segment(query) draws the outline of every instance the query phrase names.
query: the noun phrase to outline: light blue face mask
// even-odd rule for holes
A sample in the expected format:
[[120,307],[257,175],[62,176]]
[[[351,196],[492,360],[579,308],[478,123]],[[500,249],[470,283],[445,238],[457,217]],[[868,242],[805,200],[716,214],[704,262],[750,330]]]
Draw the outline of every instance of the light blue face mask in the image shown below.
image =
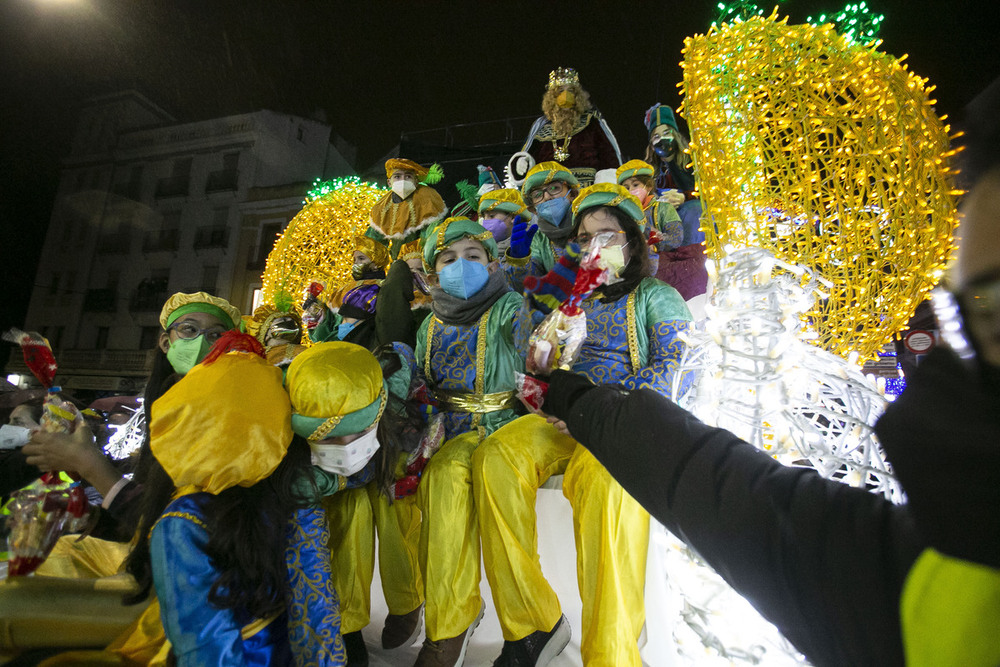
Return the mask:
[[341,322],[338,326],[337,332],[338,340],[343,341],[348,334],[354,329],[357,323],[355,322]]
[[564,196],[559,198],[547,200],[536,205],[536,211],[540,217],[544,219],[554,226],[561,226],[567,217],[566,214],[570,206],[570,200]]
[[457,298],[468,299],[478,293],[487,283],[489,279],[489,271],[485,265],[462,258],[458,258],[455,262],[447,265],[437,274],[442,289],[447,293]]

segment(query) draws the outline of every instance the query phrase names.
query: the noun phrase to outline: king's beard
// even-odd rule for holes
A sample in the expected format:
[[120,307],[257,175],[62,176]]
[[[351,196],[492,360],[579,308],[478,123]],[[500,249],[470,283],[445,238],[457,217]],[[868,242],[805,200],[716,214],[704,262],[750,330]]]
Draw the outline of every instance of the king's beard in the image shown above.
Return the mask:
[[564,109],[557,107],[547,116],[552,123],[555,137],[564,138],[570,136],[577,123],[580,116],[581,112],[575,108]]

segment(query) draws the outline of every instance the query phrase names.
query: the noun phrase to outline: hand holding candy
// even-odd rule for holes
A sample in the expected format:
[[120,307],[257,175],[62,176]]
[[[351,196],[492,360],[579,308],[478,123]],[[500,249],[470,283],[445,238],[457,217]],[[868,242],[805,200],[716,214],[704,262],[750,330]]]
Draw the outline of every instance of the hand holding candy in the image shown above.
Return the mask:
[[395,482],[393,486],[395,499],[400,499],[416,492],[422,472],[430,458],[442,445],[445,437],[443,415],[437,413],[430,420],[419,445],[407,459],[404,476]]

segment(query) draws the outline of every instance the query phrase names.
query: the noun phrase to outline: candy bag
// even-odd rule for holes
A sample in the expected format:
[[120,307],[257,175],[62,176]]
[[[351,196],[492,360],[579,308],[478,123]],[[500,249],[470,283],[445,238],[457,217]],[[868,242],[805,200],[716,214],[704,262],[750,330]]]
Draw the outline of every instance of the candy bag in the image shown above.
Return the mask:
[[419,445],[410,455],[407,459],[404,470],[404,475],[393,484],[394,498],[400,499],[415,493],[424,468],[432,455],[441,447],[445,438],[444,417],[443,413],[438,413],[431,417]]
[[[78,481],[65,482],[60,473],[49,471],[35,483],[12,494],[9,537],[11,558],[8,571],[9,576],[23,576],[31,573],[45,560],[58,538],[65,533],[78,532],[87,526],[92,510]],[[53,386],[57,365],[47,340],[39,334],[13,329],[3,335],[3,339],[20,344],[27,366],[48,391],[44,400],[40,425],[42,430],[52,433],[72,433],[83,424],[83,417],[74,405],[58,395],[59,387]]]
[[586,251],[582,254],[570,294],[560,306],[547,315],[529,337],[529,344],[526,362],[526,371],[538,375],[547,375],[556,369],[569,370],[575,362],[587,334],[586,316],[579,304],[601,285],[621,281],[612,269],[612,265],[601,255],[605,248],[615,244],[618,235],[612,231],[595,236],[590,242]]

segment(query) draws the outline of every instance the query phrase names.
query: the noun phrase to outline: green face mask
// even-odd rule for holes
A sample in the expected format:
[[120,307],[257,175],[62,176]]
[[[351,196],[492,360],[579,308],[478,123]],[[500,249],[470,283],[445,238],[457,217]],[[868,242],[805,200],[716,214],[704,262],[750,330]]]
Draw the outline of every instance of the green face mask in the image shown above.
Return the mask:
[[184,375],[205,357],[212,347],[203,334],[191,339],[178,339],[171,342],[166,355],[175,372]]

